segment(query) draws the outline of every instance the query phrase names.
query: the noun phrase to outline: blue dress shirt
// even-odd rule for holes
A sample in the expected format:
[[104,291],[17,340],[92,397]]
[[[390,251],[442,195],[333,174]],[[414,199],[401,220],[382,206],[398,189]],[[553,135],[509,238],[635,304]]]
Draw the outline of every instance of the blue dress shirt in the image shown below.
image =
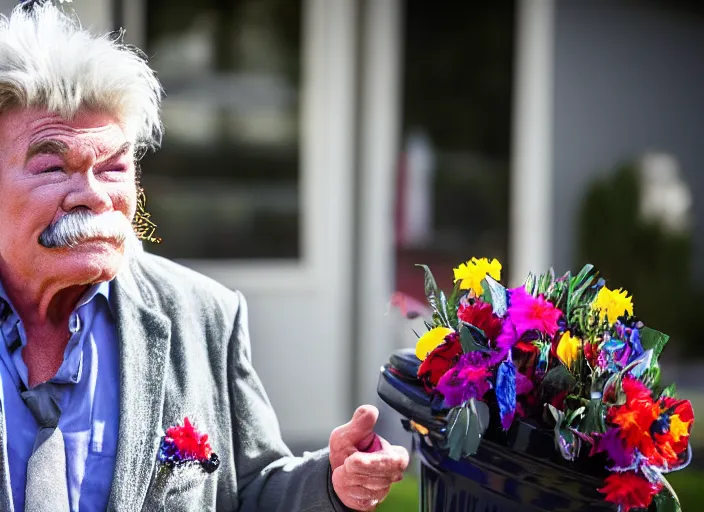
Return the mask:
[[[112,481],[117,444],[119,412],[119,376],[118,339],[114,320],[109,305],[110,283],[102,283],[88,289],[71,315],[68,328],[71,335],[64,353],[64,359],[56,374],[49,382],[59,384],[56,389],[61,389],[61,414],[59,425],[64,437],[66,452],[68,492],[71,512],[106,510]],[[0,399],[5,415],[11,488],[16,512],[24,511],[24,496],[27,465],[38,429],[35,419],[22,400],[20,391],[28,388],[28,371],[21,354],[27,342],[25,328],[0,283],[0,360]]]

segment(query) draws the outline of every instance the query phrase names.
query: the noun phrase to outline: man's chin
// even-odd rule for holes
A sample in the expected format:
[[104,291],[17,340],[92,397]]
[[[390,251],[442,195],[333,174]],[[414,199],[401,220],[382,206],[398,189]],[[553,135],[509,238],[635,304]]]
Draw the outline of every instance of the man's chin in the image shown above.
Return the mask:
[[56,272],[62,274],[68,279],[80,283],[88,281],[92,282],[96,280],[103,281],[110,280],[116,276],[123,264],[125,257],[124,245],[119,246],[103,241],[90,241],[82,243],[70,248],[53,249],[49,250],[48,266],[54,268]]
[[47,250],[57,252],[68,252],[98,250],[103,251],[101,250],[109,249],[123,251],[126,241],[112,238],[93,238],[91,239],[86,239],[69,246],[50,247],[42,246]]

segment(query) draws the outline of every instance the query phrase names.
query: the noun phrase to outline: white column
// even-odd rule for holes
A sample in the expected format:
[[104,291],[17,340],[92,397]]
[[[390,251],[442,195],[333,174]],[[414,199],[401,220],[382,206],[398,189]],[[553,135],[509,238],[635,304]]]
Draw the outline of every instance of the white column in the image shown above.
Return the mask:
[[63,6],[69,13],[72,5],[79,18],[83,27],[89,29],[92,33],[101,35],[113,30],[112,9],[112,4],[111,0],[75,0],[69,4],[64,3]]
[[402,2],[398,0],[372,0],[364,3],[361,57],[360,142],[359,165],[360,172],[359,220],[358,274],[359,282],[356,355],[358,364],[356,399],[368,403],[376,403],[376,389],[380,368],[394,348],[390,317],[385,316],[394,280],[394,206],[396,169],[399,151],[400,111],[401,90],[400,86],[401,62]]
[[136,46],[146,52],[146,0],[123,0],[123,6],[124,10],[123,15],[124,27],[125,31],[125,41],[130,44]]
[[553,216],[552,110],[554,38],[554,0],[518,0],[517,4],[513,138],[510,198],[510,246],[509,263],[511,284],[516,285],[522,282],[529,272],[542,273],[551,267]]

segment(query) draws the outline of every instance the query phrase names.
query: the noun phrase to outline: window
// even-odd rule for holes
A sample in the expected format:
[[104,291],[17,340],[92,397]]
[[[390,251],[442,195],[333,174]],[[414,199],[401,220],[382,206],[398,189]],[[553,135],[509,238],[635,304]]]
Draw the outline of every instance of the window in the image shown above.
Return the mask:
[[406,4],[403,124],[403,153],[399,172],[397,215],[397,289],[416,298],[424,299],[422,274],[413,264],[426,263],[432,268],[440,286],[448,290],[452,287],[452,267],[472,257],[498,258],[505,266],[507,261],[512,91],[513,87],[514,1],[504,1],[488,4],[464,2],[429,2],[421,0],[408,0]]
[[172,258],[209,259],[296,259],[300,254],[299,153],[299,117],[301,32],[301,2],[290,0],[209,0],[176,3],[164,0],[147,0],[146,52],[166,91],[162,114],[166,132],[162,149],[144,156],[142,181],[147,195],[147,208],[158,227],[156,233],[165,240],[159,245],[149,244],[148,250]]

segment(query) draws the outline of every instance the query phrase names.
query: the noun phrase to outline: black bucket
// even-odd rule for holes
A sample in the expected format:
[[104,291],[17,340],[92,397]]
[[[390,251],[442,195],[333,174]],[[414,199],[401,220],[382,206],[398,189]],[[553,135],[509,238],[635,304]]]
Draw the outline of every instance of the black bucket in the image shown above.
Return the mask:
[[[445,423],[443,416],[434,414],[430,398],[416,376],[419,363],[412,349],[393,353],[389,363],[382,368],[378,388],[379,396],[405,418],[404,426],[414,433],[413,448],[421,463],[420,512],[536,512],[540,511],[571,512],[613,512],[618,508],[605,502],[597,489],[603,486],[606,460],[598,457],[568,462],[561,457],[555,448],[552,432],[534,427],[526,422],[516,421],[508,432],[504,432],[492,422],[475,455],[458,461],[452,460],[443,446]],[[429,431],[422,435],[411,427],[411,420]]]

